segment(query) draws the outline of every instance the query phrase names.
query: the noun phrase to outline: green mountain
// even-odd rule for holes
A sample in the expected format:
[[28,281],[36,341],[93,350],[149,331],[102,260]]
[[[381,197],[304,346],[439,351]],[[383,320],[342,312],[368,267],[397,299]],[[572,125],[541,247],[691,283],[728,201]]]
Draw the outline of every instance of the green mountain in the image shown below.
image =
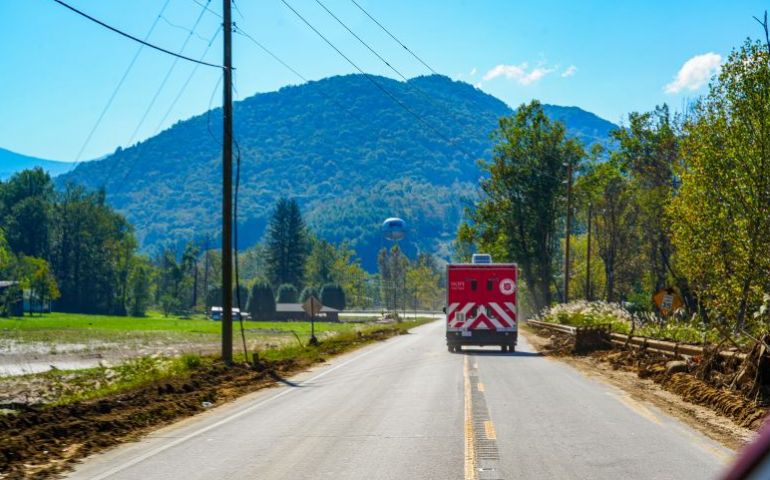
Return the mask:
[[15,173],[19,171],[36,167],[40,167],[47,171],[52,177],[69,171],[73,169],[75,165],[71,163],[37,158],[16,153],[6,149],[0,148],[0,180],[5,180]]
[[[310,226],[319,236],[336,242],[349,241],[369,269],[376,266],[376,251],[386,244],[378,227],[389,216],[403,217],[410,226],[408,239],[403,246],[407,253],[427,250],[445,254],[467,204],[474,195],[479,175],[476,160],[490,155],[490,135],[499,117],[513,112],[505,103],[469,85],[440,76],[417,77],[405,83],[377,76],[375,80],[410,110],[403,109],[362,75],[346,75],[326,79],[253,96],[234,104],[234,130],[241,161],[241,176],[239,206],[240,246],[248,246],[261,239],[271,210],[277,198],[284,196],[297,197]],[[146,249],[200,239],[209,234],[215,242],[219,233],[221,184],[221,112],[220,108],[180,122],[156,136],[99,161],[87,163],[58,178],[57,182],[78,182],[92,188],[105,187],[109,201],[135,225],[141,245]],[[571,133],[588,142],[605,139],[613,124],[581,109],[548,105],[545,111],[554,118],[564,118]]]

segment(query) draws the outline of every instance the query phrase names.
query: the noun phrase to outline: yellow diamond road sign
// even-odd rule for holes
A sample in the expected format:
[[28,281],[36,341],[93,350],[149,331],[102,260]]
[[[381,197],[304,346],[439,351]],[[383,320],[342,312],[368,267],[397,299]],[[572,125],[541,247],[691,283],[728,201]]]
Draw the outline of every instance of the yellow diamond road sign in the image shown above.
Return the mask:
[[311,295],[303,304],[303,309],[306,313],[306,314],[310,316],[314,316],[321,312],[322,306],[321,302],[316,297]]

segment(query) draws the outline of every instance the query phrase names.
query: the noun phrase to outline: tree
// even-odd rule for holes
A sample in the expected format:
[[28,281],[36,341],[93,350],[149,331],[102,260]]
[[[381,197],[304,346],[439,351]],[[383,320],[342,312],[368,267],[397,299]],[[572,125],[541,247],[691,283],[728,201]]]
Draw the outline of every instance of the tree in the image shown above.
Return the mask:
[[546,117],[540,102],[534,101],[519,107],[514,115],[501,118],[493,136],[495,143],[492,160],[480,162],[481,170],[488,175],[481,182],[481,197],[474,210],[469,213],[469,226],[461,229],[460,242],[474,242],[484,251],[490,253],[499,261],[514,261],[518,263],[538,309],[542,309],[551,303],[555,264],[558,253],[558,229],[563,213],[565,196],[566,164],[577,165],[585,154],[578,140],[567,138],[564,124]]
[[[640,246],[639,214],[631,182],[622,172],[614,161],[597,161],[589,166],[577,182],[575,190],[579,202],[585,209],[590,202],[593,206],[594,237],[597,255],[603,267],[604,297],[607,301],[615,302],[628,297],[640,288],[640,280],[643,275],[643,266],[647,263],[645,252]],[[592,270],[600,263],[596,262],[592,266]],[[577,288],[578,293],[583,288]]]
[[431,260],[425,260],[425,256],[420,256],[416,262],[408,270],[406,274],[406,285],[407,294],[410,298],[414,309],[421,308],[434,310],[443,302],[442,291],[439,285],[440,275],[435,267],[431,264]]
[[290,284],[283,284],[278,287],[276,301],[278,303],[298,303],[298,292],[295,286]]
[[276,311],[276,301],[272,290],[269,284],[262,282],[257,282],[252,287],[248,302],[248,310],[253,320],[271,320]]
[[409,264],[409,259],[395,246],[389,250],[381,249],[378,256],[378,261],[380,280],[381,297],[384,301],[385,308],[390,311],[397,311],[406,307],[406,274]]
[[106,204],[105,191],[88,192],[79,186],[67,185],[57,199],[53,240],[51,252],[51,264],[61,292],[61,299],[56,306],[59,310],[71,312],[113,314],[125,315],[128,293],[128,280],[132,257],[136,249],[136,242],[131,225],[119,214]]
[[153,277],[153,267],[147,259],[139,257],[135,257],[133,261],[131,272],[129,276],[129,286],[130,294],[127,308],[130,315],[136,317],[144,317],[152,299],[151,288]]
[[691,118],[686,122],[681,161],[677,171],[681,178],[681,186],[669,209],[673,223],[673,243],[677,250],[677,265],[688,279],[707,317],[723,317],[741,330],[750,318],[748,314],[762,304],[762,293],[770,291],[770,177],[767,173],[770,165],[770,46],[748,40],[742,47],[732,52],[715,80],[711,83],[708,95],[696,104]]
[[21,288],[26,289],[30,291],[30,315],[33,310],[33,302],[37,301],[41,310],[46,301],[55,300],[59,298],[60,294],[56,280],[51,270],[48,262],[43,259],[29,256],[22,255],[19,259],[18,272]]
[[333,272],[338,255],[334,245],[328,242],[329,241],[312,238],[310,252],[306,264],[305,279],[308,284],[318,286],[322,286],[333,281]]
[[293,199],[282,198],[277,203],[268,227],[266,263],[267,275],[272,285],[290,284],[302,287],[304,278],[305,264],[308,253],[308,244],[306,228],[297,202]]
[[320,298],[322,305],[339,310],[344,310],[346,307],[346,302],[345,293],[342,287],[336,284],[327,284],[321,289]]
[[24,170],[13,175],[0,189],[0,215],[11,250],[19,254],[41,258],[50,259],[51,233],[53,227],[54,189],[50,176],[40,167]]
[[673,247],[671,243],[671,221],[666,209],[675,191],[675,183],[674,168],[679,159],[680,139],[676,120],[672,117],[666,104],[655,108],[652,112],[629,114],[629,126],[614,130],[611,134],[618,144],[618,148],[612,155],[612,160],[630,180],[631,187],[629,191],[633,196],[634,207],[638,210],[639,234],[646,255],[649,273],[652,280],[650,295],[661,288],[670,285],[669,278],[677,280],[679,276],[673,270]]

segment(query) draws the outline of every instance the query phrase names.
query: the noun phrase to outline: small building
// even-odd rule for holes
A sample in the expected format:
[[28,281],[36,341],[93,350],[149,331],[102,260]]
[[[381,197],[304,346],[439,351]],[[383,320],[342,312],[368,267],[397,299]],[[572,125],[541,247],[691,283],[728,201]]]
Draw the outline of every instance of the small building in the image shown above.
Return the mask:
[[[280,321],[307,321],[308,317],[301,303],[276,303],[276,309],[275,320]],[[327,306],[323,306],[317,318],[319,321],[335,322],[339,322],[339,310]]]
[[0,315],[5,314],[12,316],[23,316],[24,310],[24,302],[23,293],[19,287],[17,281],[2,280],[4,281],[0,281]]

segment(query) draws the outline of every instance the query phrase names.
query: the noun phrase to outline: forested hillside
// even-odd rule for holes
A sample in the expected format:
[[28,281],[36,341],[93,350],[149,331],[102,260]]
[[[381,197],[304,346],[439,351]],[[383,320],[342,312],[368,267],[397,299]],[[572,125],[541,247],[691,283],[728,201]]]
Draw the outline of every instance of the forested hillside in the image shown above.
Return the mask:
[[[402,109],[360,74],[335,77],[250,97],[234,105],[234,127],[242,162],[239,216],[241,246],[247,246],[262,238],[269,211],[279,196],[297,197],[310,227],[319,237],[336,242],[349,241],[369,269],[375,266],[377,249],[382,246],[378,225],[384,218],[395,215],[405,218],[411,227],[407,251],[442,251],[454,236],[466,203],[474,196],[479,173],[475,160],[489,155],[490,135],[499,117],[512,112],[506,104],[465,83],[438,76],[418,77],[404,83],[377,76],[378,81],[417,115]],[[108,201],[130,219],[144,250],[210,237],[217,241],[221,186],[221,109],[217,110],[180,122],[156,136],[101,160],[81,165],[74,171],[56,179],[60,185],[75,181],[91,188],[106,187]],[[605,141],[612,124],[576,107],[544,106],[549,117],[565,120],[570,132],[586,142]]]

